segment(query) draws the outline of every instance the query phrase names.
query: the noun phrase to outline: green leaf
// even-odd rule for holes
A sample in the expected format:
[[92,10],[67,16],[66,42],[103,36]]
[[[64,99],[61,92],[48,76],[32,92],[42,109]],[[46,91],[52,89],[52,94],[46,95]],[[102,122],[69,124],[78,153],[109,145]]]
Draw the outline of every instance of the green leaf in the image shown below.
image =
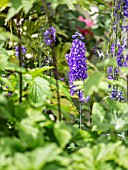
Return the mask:
[[10,2],[11,8],[10,6],[7,16],[6,20],[7,18],[7,22],[9,20],[14,16],[19,13],[22,8],[22,4],[21,0],[15,0],[17,1],[13,0],[10,0]]
[[102,106],[98,103],[95,102],[93,105],[92,112],[93,128],[94,131],[97,130],[100,132],[107,131],[110,127],[109,119],[108,121],[107,119],[104,123],[105,116],[105,112],[103,106]]
[[45,79],[41,77],[36,77],[35,79],[30,82],[28,91],[29,95],[28,94],[29,100],[30,102],[36,106],[40,106],[46,103],[48,97],[49,99],[51,96],[50,88],[49,86],[49,82]]
[[53,66],[45,66],[41,68],[38,68],[32,69],[28,71],[33,77],[41,76],[43,72],[54,68]]
[[82,9],[87,10],[91,12],[90,3],[90,1],[80,0],[82,1],[77,0],[77,3],[80,5]]
[[94,103],[92,110],[93,129],[93,130],[97,130],[97,131],[101,132],[109,130],[113,130],[118,132],[119,131],[127,130],[128,129],[127,127],[128,123],[127,112],[128,104],[126,103],[122,103],[115,101],[110,100],[112,99],[106,99],[105,102],[105,107],[104,107],[98,103]]
[[0,0],[0,9],[2,7],[6,8],[9,3],[9,0]]
[[5,30],[2,28],[0,28],[0,40],[6,41],[8,39],[15,40],[13,41],[18,41],[18,38],[11,33],[7,31],[3,31]]
[[5,119],[11,119],[13,117],[14,113],[14,105],[12,101],[11,100],[7,100],[7,98],[1,94],[0,97],[0,117],[1,117]]
[[32,168],[32,166],[31,161],[29,157],[27,155],[20,153],[16,153],[14,157],[14,163],[19,170],[22,170],[27,169],[25,170],[30,169]]
[[61,122],[62,123],[56,123],[54,127],[54,133],[57,140],[61,148],[64,148],[69,142],[71,138],[72,137],[68,127],[65,125],[67,124],[65,124]]
[[33,6],[33,3],[37,0],[20,0],[22,1],[23,9],[26,15],[28,13]]
[[46,146],[41,148],[37,148],[36,150],[31,153],[32,160],[33,166],[34,169],[39,170],[43,169],[43,168],[47,162],[50,162],[56,160],[57,157],[61,151],[57,146],[56,144],[50,144]]
[[95,91],[96,94],[100,88],[100,83],[103,81],[105,74],[101,72],[96,72],[94,73],[90,76],[89,76],[87,80],[84,81],[84,94],[86,98],[88,95],[92,95]]
[[103,60],[95,65],[97,65],[97,67],[103,67],[112,66],[116,66],[116,59],[114,58],[108,58],[104,60]]
[[53,9],[58,8],[56,7],[62,4],[67,4],[67,5],[70,9],[74,9],[74,3],[77,1],[73,0],[68,1],[66,0],[58,0],[60,1],[56,0],[48,0],[48,2],[51,2]]
[[65,56],[67,52],[70,48],[71,47],[71,43],[70,42],[66,42],[63,46],[62,48],[61,55],[65,57]]

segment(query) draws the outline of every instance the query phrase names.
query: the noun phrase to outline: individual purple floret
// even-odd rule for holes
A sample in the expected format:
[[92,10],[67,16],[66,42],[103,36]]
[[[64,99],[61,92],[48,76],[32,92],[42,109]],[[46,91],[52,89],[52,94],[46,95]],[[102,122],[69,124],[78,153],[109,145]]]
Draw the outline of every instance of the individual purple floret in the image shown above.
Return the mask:
[[114,78],[113,75],[108,75],[108,79],[111,80],[115,79]]
[[110,49],[110,51],[113,55],[115,51],[115,44],[113,42]]
[[90,100],[90,96],[87,96],[85,100],[87,102],[91,101]]
[[[87,78],[88,77],[87,73],[87,69],[85,53],[86,52],[85,43],[80,40],[83,39],[83,36],[77,32],[76,31],[75,35],[72,36],[74,39],[72,43],[72,47],[70,49],[70,53],[68,54],[66,54],[66,57],[69,67],[70,70],[69,73],[68,77],[69,75],[70,91],[71,95],[74,95],[74,93],[78,92],[75,90],[74,89],[75,86],[74,86],[73,82],[77,80],[83,80]],[[81,91],[79,94],[80,101],[83,101],[83,96]]]
[[111,66],[107,68],[107,72],[108,74],[112,73],[113,69],[113,67]]
[[122,55],[120,56],[118,56],[117,59],[117,63],[119,67],[122,67],[124,64],[124,56]]
[[44,32],[44,38],[46,45],[50,45],[54,42],[56,41],[56,30],[53,26],[51,27]]

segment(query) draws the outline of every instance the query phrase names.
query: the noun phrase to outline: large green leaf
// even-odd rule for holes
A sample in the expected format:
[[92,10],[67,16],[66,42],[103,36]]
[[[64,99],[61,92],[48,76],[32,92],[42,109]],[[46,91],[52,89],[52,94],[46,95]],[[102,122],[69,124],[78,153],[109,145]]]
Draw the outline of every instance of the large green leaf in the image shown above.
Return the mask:
[[57,146],[56,144],[52,144],[52,143],[44,147],[40,148],[37,148],[34,152],[33,150],[33,154],[32,152],[31,155],[33,162],[33,167],[34,169],[39,170],[43,169],[44,165],[49,162],[56,160],[56,158],[59,154],[61,151]]
[[89,76],[87,80],[85,80],[84,85],[84,94],[86,98],[88,95],[92,95],[95,91],[96,94],[100,88],[100,84],[103,80],[105,75],[103,74],[105,73],[100,72],[96,72],[94,73],[90,76]]
[[97,130],[98,132],[109,131],[107,130],[120,131],[127,130],[128,121],[127,112],[128,114],[127,107],[128,109],[128,104],[124,103],[119,103],[121,102],[114,101],[110,99],[106,99],[105,103],[105,107],[101,105],[100,104],[95,102],[92,109],[92,114],[93,126],[93,130]]
[[50,88],[49,86],[49,82],[45,79],[41,77],[37,77],[35,78],[30,82],[28,92],[29,94],[28,95],[30,102],[36,106],[40,106],[46,103],[48,97],[49,99],[51,96]]
[[59,123],[55,124],[54,129],[54,133],[57,140],[60,146],[60,147],[64,148],[69,142],[69,141],[71,138],[72,137],[68,127],[65,125],[67,124],[65,124],[61,122],[62,123]]
[[108,119],[104,121],[105,117],[105,111],[103,107],[104,106],[102,106],[98,103],[95,102],[93,106],[92,112],[93,126],[93,130],[98,130],[100,132],[106,131],[110,128],[110,124]]

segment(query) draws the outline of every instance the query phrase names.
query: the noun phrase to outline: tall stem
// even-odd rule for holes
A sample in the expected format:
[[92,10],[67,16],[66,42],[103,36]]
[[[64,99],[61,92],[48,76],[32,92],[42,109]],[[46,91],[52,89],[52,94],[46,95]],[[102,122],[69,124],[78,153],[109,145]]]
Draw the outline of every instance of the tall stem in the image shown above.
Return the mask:
[[82,122],[82,103],[80,101],[80,128],[81,130]]
[[[18,31],[18,35],[19,43],[18,41],[19,51],[19,66],[22,67],[22,57],[21,44],[21,36],[20,23],[20,12],[17,16],[17,25]],[[19,82],[20,87],[19,91],[20,90],[19,94],[20,92],[20,96],[19,101],[21,104],[22,100],[22,74],[20,71],[19,76],[19,80],[20,84]]]
[[[58,83],[59,77],[58,71],[56,58],[55,53],[55,48],[54,47],[55,43],[52,43],[51,48],[52,48],[52,52],[53,64],[54,68],[53,71],[54,77],[56,81],[56,87],[57,97],[58,111],[58,120],[60,121],[62,118],[61,113],[60,100],[59,85]],[[47,1],[45,0],[43,0],[43,3],[46,15],[47,15],[50,28],[52,26],[52,22],[51,18],[49,14],[49,10],[47,6]]]
[[93,101],[92,100],[94,99],[91,99],[90,106],[90,128],[92,125],[92,113]]
[[[127,103],[128,101],[128,73],[126,77],[127,81]],[[127,50],[128,48],[128,30],[127,32]],[[127,27],[128,25],[128,18],[127,20]],[[127,56],[128,54],[126,54],[126,60],[127,60]],[[128,61],[126,61],[126,62],[127,62]],[[127,66],[127,63],[126,64]]]

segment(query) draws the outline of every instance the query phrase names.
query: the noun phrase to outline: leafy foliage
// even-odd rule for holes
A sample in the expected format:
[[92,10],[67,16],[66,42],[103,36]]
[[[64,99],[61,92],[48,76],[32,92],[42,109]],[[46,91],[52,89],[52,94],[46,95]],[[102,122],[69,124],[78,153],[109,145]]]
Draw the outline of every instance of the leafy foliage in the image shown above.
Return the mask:
[[[48,0],[47,4],[43,4],[41,0],[1,0],[0,3],[0,68],[0,170],[89,170],[87,169],[96,170],[127,170],[128,166],[127,162],[128,158],[128,108],[128,104],[126,100],[122,102],[110,100],[110,92],[108,88],[108,84],[122,90],[125,94],[124,98],[126,99],[127,79],[127,68],[122,69],[119,79],[115,80],[108,80],[105,73],[108,66],[115,66],[116,62],[114,58],[108,58],[102,61],[95,61],[92,48],[95,45],[103,46],[103,50],[107,48],[106,41],[108,38],[106,32],[109,26],[109,12],[107,0],[80,0],[58,0]],[[87,29],[86,23],[78,20],[78,17],[84,15],[75,7],[79,5],[83,10],[91,11],[93,4],[98,10],[95,19],[97,22],[96,27],[88,29],[93,32],[91,37],[85,36],[87,51],[88,78],[84,81],[76,81],[74,84],[76,89],[82,90],[85,98],[90,96],[90,100],[86,103],[80,104],[77,96],[71,97],[68,81],[68,68],[65,56],[68,53],[71,46],[71,35],[80,28]],[[56,27],[57,35],[55,44],[50,47],[45,45],[43,34],[51,24]],[[25,46],[27,55],[22,55],[22,68],[20,64],[21,59],[19,55],[16,57],[14,48],[18,45]],[[59,89],[60,105],[62,120],[58,122],[58,95],[56,91],[57,84]],[[17,25],[17,17],[20,17],[20,29],[21,38],[19,37]],[[54,74],[57,66],[59,76],[57,80]],[[51,10],[49,15],[45,10],[46,5]],[[82,125],[79,129],[80,120],[79,117],[81,113],[82,121]],[[51,17],[53,23],[50,23],[47,15]],[[57,62],[54,64],[54,56]],[[19,101],[22,94],[22,102]],[[92,17],[96,13],[92,13]]]

